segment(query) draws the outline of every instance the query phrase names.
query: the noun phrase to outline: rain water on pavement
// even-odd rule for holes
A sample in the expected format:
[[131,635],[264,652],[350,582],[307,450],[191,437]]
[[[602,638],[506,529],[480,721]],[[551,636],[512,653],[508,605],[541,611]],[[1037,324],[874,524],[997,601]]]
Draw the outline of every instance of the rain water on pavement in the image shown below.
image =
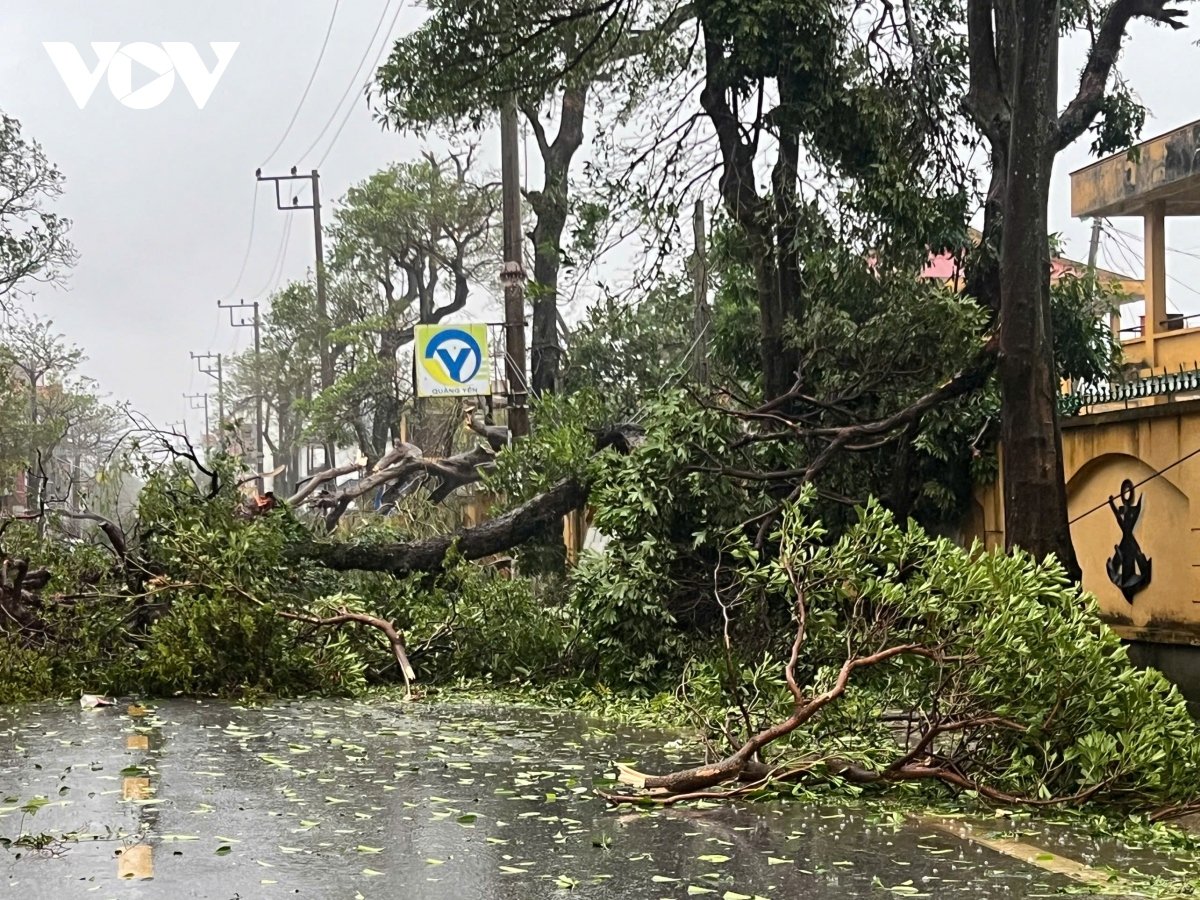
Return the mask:
[[1036,850],[957,820],[922,817],[896,821],[869,810],[766,803],[661,810],[611,809],[591,789],[614,775],[614,759],[662,771],[684,764],[667,735],[612,725],[574,713],[491,706],[298,702],[256,709],[209,701],[174,700],[153,704],[83,711],[76,703],[0,707],[0,897],[24,900],[136,900],[148,898],[391,900],[533,900],[537,898],[708,898],[723,900],[912,896],[933,897],[1025,898],[1081,889],[1104,874],[1092,866],[1137,864],[1141,872],[1169,871],[1170,860],[1126,854],[1070,832],[1038,831]]

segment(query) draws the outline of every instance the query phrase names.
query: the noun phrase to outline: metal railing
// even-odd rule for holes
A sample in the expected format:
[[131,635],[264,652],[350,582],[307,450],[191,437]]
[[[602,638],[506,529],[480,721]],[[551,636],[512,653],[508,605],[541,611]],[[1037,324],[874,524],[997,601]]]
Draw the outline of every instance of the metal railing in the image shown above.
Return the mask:
[[1186,393],[1200,392],[1200,367],[1192,370],[1165,373],[1143,377],[1136,375],[1124,379],[1096,384],[1083,384],[1073,386],[1071,391],[1059,397],[1059,413],[1066,416],[1078,415],[1091,406],[1116,403],[1129,404],[1145,398]]

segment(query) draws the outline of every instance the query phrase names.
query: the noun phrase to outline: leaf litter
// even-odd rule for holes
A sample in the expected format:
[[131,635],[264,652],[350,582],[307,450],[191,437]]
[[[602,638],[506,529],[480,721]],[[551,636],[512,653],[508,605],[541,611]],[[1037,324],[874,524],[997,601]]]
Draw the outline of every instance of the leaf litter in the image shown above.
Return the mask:
[[[254,709],[168,700],[136,721],[161,749],[187,736],[189,751],[173,755],[143,751],[126,767],[171,796],[149,798],[152,806],[165,804],[164,823],[176,806],[194,827],[159,835],[164,844],[210,840],[212,866],[222,866],[242,840],[257,865],[273,869],[284,857],[323,853],[320,878],[334,878],[343,854],[381,856],[407,832],[426,829],[444,854],[423,859],[428,867],[512,848],[510,858],[495,863],[506,900],[530,895],[539,881],[566,892],[601,883],[621,897],[647,882],[678,896],[712,896],[727,900],[782,900],[789,896],[973,896],[985,888],[991,897],[1018,897],[1054,893],[1070,883],[994,857],[976,858],[970,848],[880,824],[856,809],[691,804],[712,812],[648,810],[612,815],[590,789],[603,783],[614,759],[634,755],[650,760],[665,744],[661,737],[579,726],[579,717],[532,710],[508,710],[504,718],[471,706],[390,709],[385,705],[304,702]],[[46,758],[77,742],[64,721],[58,735],[25,733],[7,745]],[[32,797],[88,789],[82,781],[46,785],[26,773],[18,802],[6,796],[0,816],[11,815]],[[239,839],[216,834],[233,800],[258,824],[238,828]],[[1166,858],[1152,876],[1178,877],[1190,870]],[[198,723],[195,707],[225,713],[216,728]],[[783,840],[803,854],[805,869],[777,851]],[[852,855],[861,846],[873,847],[869,866]],[[385,876],[384,869],[353,869],[368,879]],[[119,764],[89,777],[96,781],[122,769]],[[199,866],[194,853],[173,866]],[[321,819],[297,815],[305,810],[324,810]],[[158,830],[150,819],[141,819],[149,835]],[[246,776],[256,766],[252,790]],[[189,785],[180,768],[198,780]]]

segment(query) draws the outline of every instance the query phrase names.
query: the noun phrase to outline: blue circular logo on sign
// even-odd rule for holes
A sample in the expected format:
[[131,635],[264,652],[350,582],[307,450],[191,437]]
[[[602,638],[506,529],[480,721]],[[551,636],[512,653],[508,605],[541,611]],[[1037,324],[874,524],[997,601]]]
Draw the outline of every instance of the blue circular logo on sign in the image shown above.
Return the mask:
[[439,368],[443,370],[450,383],[465,384],[471,381],[480,370],[483,356],[480,346],[474,337],[467,332],[459,329],[448,329],[437,334],[426,345],[424,356],[426,360],[436,360],[442,364],[438,367],[426,367],[441,381]]

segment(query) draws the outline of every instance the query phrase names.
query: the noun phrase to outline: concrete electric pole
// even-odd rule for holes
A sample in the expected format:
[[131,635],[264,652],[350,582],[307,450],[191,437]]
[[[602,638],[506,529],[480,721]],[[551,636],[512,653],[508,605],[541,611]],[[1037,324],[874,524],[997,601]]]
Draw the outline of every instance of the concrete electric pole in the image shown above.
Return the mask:
[[[260,496],[266,490],[262,473],[265,469],[263,412],[263,399],[261,358],[260,307],[258,302],[248,303],[243,301],[236,304],[225,304],[219,301],[217,307],[229,310],[231,327],[253,327],[255,374],[255,466],[259,474],[256,480],[256,488]],[[235,320],[234,309],[253,309],[252,317]]]
[[[217,398],[218,402],[218,446],[222,444],[221,435],[224,422],[223,364],[222,355],[209,352],[204,354],[198,354],[190,353],[191,358],[197,361],[199,371],[216,379],[218,386]],[[209,361],[215,359],[215,368]]]
[[[323,238],[320,196],[320,177],[317,168],[306,175],[299,175],[297,167],[293,167],[288,176],[264,176],[261,169],[255,171],[258,182],[274,182],[277,209],[285,211],[311,210],[313,214],[315,249],[315,262],[317,301],[318,341],[320,360],[320,388],[325,391],[333,385],[333,366],[328,339],[330,328],[328,309],[326,275],[323,253]],[[308,181],[311,186],[311,203],[302,205],[294,194],[290,204],[284,204],[280,191],[281,182]],[[325,443],[325,468],[333,466],[333,448],[331,443]]]
[[503,262],[501,281],[504,289],[505,319],[505,369],[509,387],[508,406],[508,423],[511,437],[515,440],[530,433],[528,410],[528,381],[526,371],[526,350],[524,289],[525,275],[522,262],[522,227],[517,111],[515,95],[507,100],[501,112],[501,136],[503,223]]
[[[183,394],[184,398],[190,401],[190,408],[194,410],[203,409],[205,427],[204,434],[206,437],[211,435],[211,431],[209,409],[209,394],[206,392],[194,394]],[[196,401],[202,401],[202,405],[197,405]]]

